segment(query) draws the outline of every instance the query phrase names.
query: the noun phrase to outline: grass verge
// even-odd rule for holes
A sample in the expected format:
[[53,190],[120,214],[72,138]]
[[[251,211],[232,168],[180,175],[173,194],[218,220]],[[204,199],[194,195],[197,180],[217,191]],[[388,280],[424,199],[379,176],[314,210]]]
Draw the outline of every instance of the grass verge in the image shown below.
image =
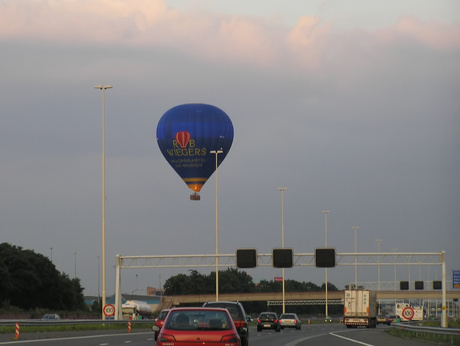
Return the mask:
[[424,331],[412,331],[405,329],[394,328],[390,328],[385,331],[391,335],[402,338],[409,339],[414,339],[426,342],[434,343],[444,345],[442,344],[449,345],[460,345],[460,335],[446,335],[431,333]]

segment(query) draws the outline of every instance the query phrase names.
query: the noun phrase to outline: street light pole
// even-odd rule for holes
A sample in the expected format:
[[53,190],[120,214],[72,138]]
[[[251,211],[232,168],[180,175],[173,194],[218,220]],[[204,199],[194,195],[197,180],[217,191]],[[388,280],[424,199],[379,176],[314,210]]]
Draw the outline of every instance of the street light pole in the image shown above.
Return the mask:
[[380,242],[383,240],[379,239],[376,239],[376,241],[378,245],[378,259],[377,257],[378,265],[378,290],[380,293],[380,254],[379,256],[380,252]]
[[[383,240],[379,239],[376,239],[376,241],[378,245],[378,279],[378,291],[380,294],[380,242]],[[379,300],[378,311],[379,315],[381,313],[381,309],[380,298]]]
[[[102,305],[102,309],[106,304],[106,264],[105,229],[105,90],[113,88],[109,85],[97,85],[93,87],[102,91]],[[101,311],[102,319],[105,320],[105,316]]]
[[[281,193],[281,207],[282,225],[282,248],[284,248],[284,192],[287,188],[282,187],[284,188],[277,188]],[[284,315],[285,311],[285,269],[283,266],[282,271],[282,281],[283,279],[282,286],[282,302],[283,300],[282,312]]]
[[[325,270],[325,317],[328,317],[328,272],[326,267]],[[327,214],[331,212],[328,210],[323,210],[322,212],[324,213],[325,217],[325,246],[327,249]]]
[[97,256],[98,262],[98,304],[100,304],[100,296],[101,298],[100,293],[100,256]]
[[214,150],[210,151],[211,154],[215,154],[215,162],[216,168],[215,170],[216,174],[216,178],[215,180],[216,184],[215,191],[216,195],[215,202],[216,216],[215,220],[216,220],[215,224],[216,240],[216,275],[215,273],[216,279],[216,301],[220,300],[219,299],[219,288],[218,267],[218,154],[222,154],[224,152],[221,150]]
[[[396,261],[397,259],[395,255],[394,260],[394,290],[396,293],[396,286],[397,288],[396,281]],[[392,250],[395,254],[398,249],[397,248],[393,248]],[[396,307],[396,297],[395,299],[395,309]]]
[[74,251],[74,278],[76,278],[76,274],[77,266],[76,261],[77,255],[76,257],[77,253],[78,252]]
[[357,289],[357,255],[356,257],[357,249],[357,230],[360,228],[358,227],[352,227],[354,231],[355,237],[355,289]]

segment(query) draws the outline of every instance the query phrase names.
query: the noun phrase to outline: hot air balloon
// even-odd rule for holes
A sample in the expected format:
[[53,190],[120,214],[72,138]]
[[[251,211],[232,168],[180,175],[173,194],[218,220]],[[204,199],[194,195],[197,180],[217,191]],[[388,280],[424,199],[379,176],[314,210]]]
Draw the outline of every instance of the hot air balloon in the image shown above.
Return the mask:
[[[157,139],[158,145],[163,155],[172,167],[193,192],[189,198],[193,200],[200,200],[198,193],[216,168],[216,154],[217,156],[217,167],[221,164],[230,150],[233,140],[233,126],[231,120],[225,112],[215,106],[204,104],[182,104],[169,109],[160,119],[157,126]],[[211,151],[223,151],[218,154],[211,153]]]

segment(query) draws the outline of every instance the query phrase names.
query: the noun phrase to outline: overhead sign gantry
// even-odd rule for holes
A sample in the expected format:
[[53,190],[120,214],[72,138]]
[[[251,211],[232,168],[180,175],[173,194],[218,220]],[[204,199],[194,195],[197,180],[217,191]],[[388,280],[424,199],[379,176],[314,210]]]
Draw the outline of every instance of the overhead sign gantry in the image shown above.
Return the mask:
[[[418,253],[410,252],[350,253],[336,253],[334,249],[323,248],[321,252],[309,253],[294,253],[291,249],[274,249],[272,253],[259,253],[254,249],[239,249],[251,251],[238,251],[234,254],[220,254],[182,255],[172,255],[128,256],[116,255],[115,319],[121,319],[121,269],[146,268],[188,268],[211,267],[238,267],[236,263],[245,265],[240,268],[252,268],[255,260],[257,266],[270,266],[275,267],[274,258],[281,255],[278,267],[307,266],[315,267],[334,266],[405,266],[409,265],[430,266],[442,265],[442,281],[436,281],[437,286],[432,289],[442,289],[442,312],[441,327],[447,327],[446,300],[446,265],[445,252]],[[292,263],[285,257],[287,253],[279,254],[274,250],[291,250]],[[247,258],[237,258],[238,254],[248,256]],[[320,253],[324,258],[320,261]]]

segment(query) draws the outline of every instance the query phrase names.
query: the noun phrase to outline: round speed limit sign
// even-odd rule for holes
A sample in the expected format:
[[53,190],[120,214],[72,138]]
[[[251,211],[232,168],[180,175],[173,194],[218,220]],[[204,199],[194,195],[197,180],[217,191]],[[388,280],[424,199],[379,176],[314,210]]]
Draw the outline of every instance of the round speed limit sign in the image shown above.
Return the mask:
[[414,317],[414,312],[413,308],[409,307],[407,307],[403,309],[402,314],[405,319],[410,320]]
[[106,317],[109,317],[115,315],[115,309],[114,305],[110,304],[104,305],[103,312]]

